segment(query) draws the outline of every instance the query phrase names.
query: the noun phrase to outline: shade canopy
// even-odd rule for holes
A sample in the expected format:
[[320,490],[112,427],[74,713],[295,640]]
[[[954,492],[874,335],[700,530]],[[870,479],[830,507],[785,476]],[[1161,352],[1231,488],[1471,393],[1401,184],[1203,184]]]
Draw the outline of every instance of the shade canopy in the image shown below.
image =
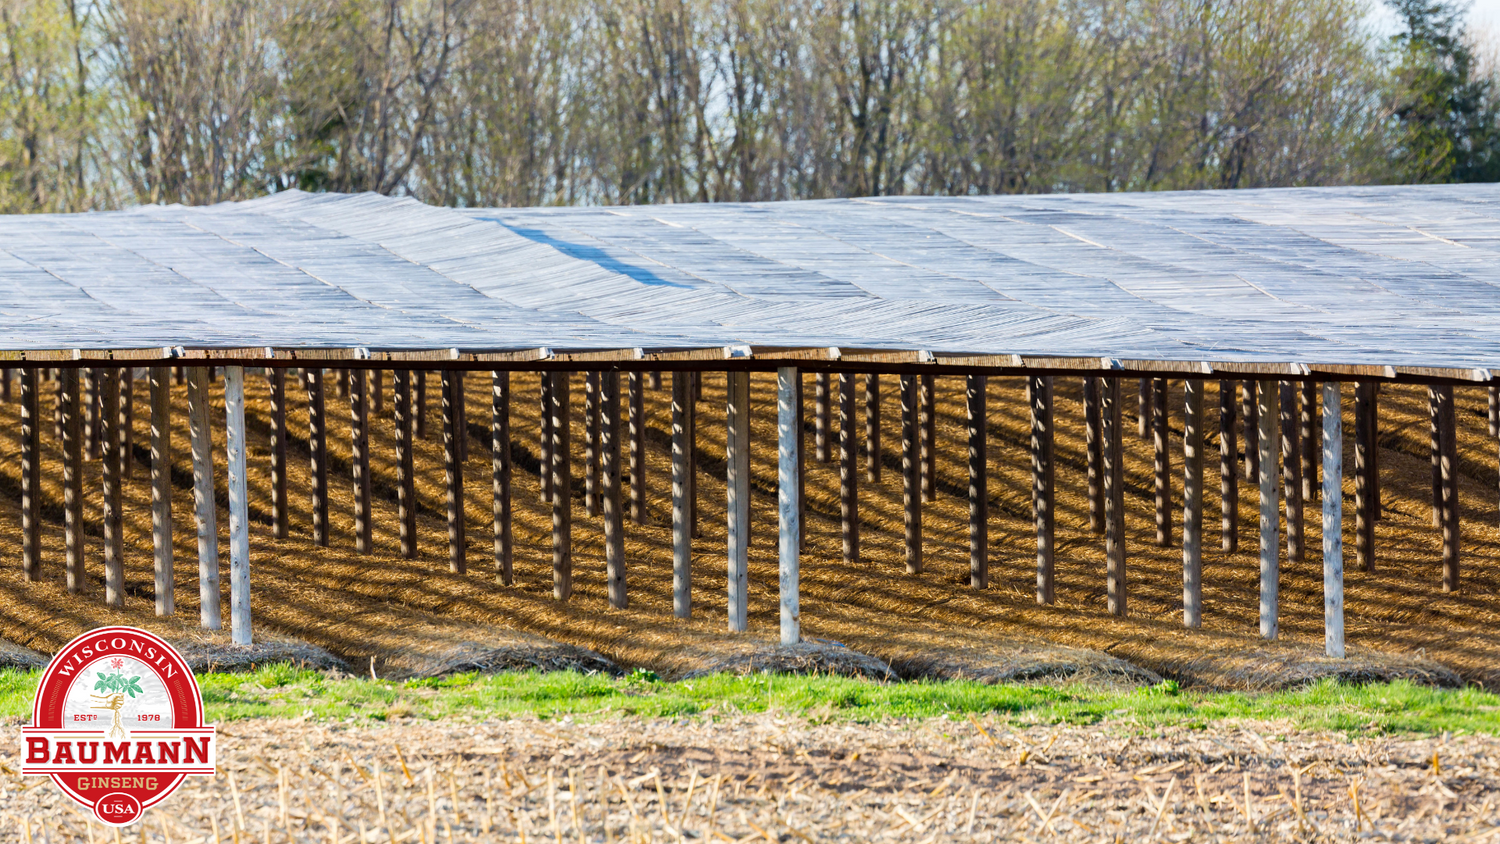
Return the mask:
[[0,217],[0,347],[40,361],[103,351],[145,350],[138,357],[235,350],[234,356],[414,358],[537,359],[591,351],[645,360],[704,349],[709,357],[811,357],[1022,365],[1215,371],[1417,373],[1488,381],[1500,355],[1500,185],[1452,185],[951,198],[894,198],[590,208],[450,209],[385,196],[288,193],[206,207],[148,206],[115,212]]

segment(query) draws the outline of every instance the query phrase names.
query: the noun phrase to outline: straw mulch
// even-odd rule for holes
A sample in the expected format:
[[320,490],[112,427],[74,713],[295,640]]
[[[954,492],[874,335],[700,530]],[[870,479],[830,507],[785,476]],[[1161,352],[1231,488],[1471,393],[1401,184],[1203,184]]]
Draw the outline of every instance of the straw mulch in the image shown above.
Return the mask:
[[[991,584],[985,591],[969,589],[962,378],[938,378],[938,498],[924,506],[924,569],[907,575],[902,558],[897,389],[891,377],[883,380],[884,475],[878,485],[861,485],[861,561],[851,565],[840,560],[837,466],[809,457],[801,606],[804,633],[884,662],[902,676],[1099,677],[1132,685],[1159,676],[1205,687],[1267,689],[1329,675],[1372,679],[1396,676],[1465,681],[1500,690],[1500,516],[1494,494],[1495,444],[1485,432],[1483,390],[1459,389],[1461,495],[1464,511],[1464,581],[1454,594],[1440,590],[1440,537],[1431,524],[1426,398],[1421,388],[1390,388],[1382,397],[1381,461],[1385,516],[1377,528],[1378,565],[1369,573],[1353,565],[1353,517],[1346,518],[1348,661],[1323,660],[1319,506],[1308,507],[1308,559],[1282,568],[1280,642],[1267,645],[1257,632],[1256,491],[1242,483],[1238,553],[1218,551],[1216,460],[1208,461],[1204,629],[1182,629],[1180,549],[1154,545],[1150,446],[1132,434],[1126,439],[1129,617],[1105,612],[1103,541],[1088,529],[1081,394],[1077,378],[1057,381],[1057,602],[1048,608],[1035,604],[1027,418],[1021,379],[990,380]],[[515,631],[588,651],[623,667],[644,666],[669,674],[717,665],[746,646],[725,629],[723,377],[709,375],[699,418],[700,539],[695,542],[693,619],[672,619],[667,435],[669,390],[648,391],[647,524],[626,524],[630,608],[611,611],[606,600],[601,521],[584,513],[582,377],[574,378],[574,596],[564,604],[552,599],[550,509],[539,502],[536,473],[537,381],[533,374],[513,374],[516,576],[512,586],[497,584],[491,553],[487,374],[468,376],[469,457],[465,465],[468,574],[449,573],[435,376],[430,379],[427,437],[417,443],[420,559],[397,557],[394,450],[389,377],[384,408],[371,436],[376,499],[375,554],[354,554],[347,408],[329,381],[332,545],[311,545],[305,393],[290,379],[292,539],[270,538],[267,389],[260,377],[248,377],[255,629],[321,647],[363,674],[373,656],[383,676],[430,674],[465,642],[498,650]],[[63,587],[60,472],[56,444],[45,436],[44,581],[25,585],[19,577],[18,463],[0,463],[0,637],[48,653],[85,628],[106,623],[134,623],[180,641],[197,632],[198,605],[184,390],[175,388],[173,421],[178,615],[164,620],[152,615],[144,383],[137,388],[136,463],[125,491],[127,605],[120,611],[103,607],[99,542],[90,540],[86,594],[70,596]],[[754,433],[750,629],[769,636],[777,629],[773,375],[753,376]],[[1174,523],[1180,522],[1181,390],[1172,390]],[[0,406],[0,451],[12,458],[19,451],[15,404]],[[97,536],[98,462],[88,464],[88,515]],[[221,510],[220,527],[227,609],[227,521]],[[1217,400],[1210,389],[1208,429],[1217,430]]]
[[[1128,735],[1110,727],[1040,726],[1016,730],[985,719],[818,724],[796,716],[725,714],[689,720],[613,718],[594,721],[409,722],[376,728],[265,719],[223,726],[217,778],[190,777],[180,792],[125,834],[129,842],[253,842],[688,841],[1131,841],[1495,840],[1500,738],[1468,735],[1461,740],[1362,738],[1306,733],[1283,736],[1279,725],[1251,723]],[[17,777],[18,746],[0,746],[0,841],[105,842],[111,837],[48,782]]]

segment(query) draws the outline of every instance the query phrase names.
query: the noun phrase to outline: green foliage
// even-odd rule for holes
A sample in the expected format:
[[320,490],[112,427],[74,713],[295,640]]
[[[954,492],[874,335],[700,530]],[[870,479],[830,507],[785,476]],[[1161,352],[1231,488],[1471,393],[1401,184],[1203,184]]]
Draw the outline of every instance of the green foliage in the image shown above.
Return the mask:
[[124,693],[133,698],[144,692],[139,684],[140,676],[134,676],[126,679],[121,672],[106,674],[102,672],[96,675],[96,682],[94,686],[94,691],[109,694]]
[[[1070,687],[990,685],[966,681],[884,683],[846,678],[778,675],[712,676],[677,682],[563,672],[491,675],[465,674],[400,682],[329,678],[314,671],[282,665],[263,667],[252,674],[206,674],[198,677],[211,722],[267,717],[381,722],[392,718],[597,717],[713,717],[740,712],[782,712],[822,720],[875,721],[896,718],[964,717],[983,713],[1017,725],[1113,723],[1135,729],[1244,720],[1273,722],[1287,728],[1345,732],[1500,734],[1500,695],[1473,688],[1454,690],[1428,688],[1405,682],[1357,686],[1325,681],[1304,688],[1268,694],[1197,692],[1168,681],[1151,688],[1123,691]],[[29,719],[38,673],[0,670],[0,719],[18,723]]]

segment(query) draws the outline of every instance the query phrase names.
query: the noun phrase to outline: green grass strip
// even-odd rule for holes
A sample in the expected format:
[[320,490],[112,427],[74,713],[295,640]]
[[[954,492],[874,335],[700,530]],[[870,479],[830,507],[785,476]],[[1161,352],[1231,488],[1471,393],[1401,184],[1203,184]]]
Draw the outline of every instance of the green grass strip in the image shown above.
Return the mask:
[[[249,673],[199,675],[210,722],[219,723],[251,718],[308,718],[317,720],[365,722],[397,719],[490,718],[520,715],[609,717],[613,716],[674,717],[773,711],[826,720],[878,721],[884,719],[992,715],[1015,725],[1116,723],[1141,729],[1173,725],[1200,727],[1226,720],[1274,721],[1299,729],[1357,733],[1500,733],[1500,696],[1477,689],[1434,689],[1403,682],[1357,686],[1326,682],[1291,691],[1262,694],[1184,691],[1169,682],[1153,688],[1125,691],[1016,685],[986,685],[967,681],[882,683],[844,678],[775,675],[716,676],[669,684],[644,671],[619,679],[568,672],[489,675],[466,674],[404,682],[336,678],[278,663]],[[27,671],[0,670],[0,721],[28,723],[39,673]]]

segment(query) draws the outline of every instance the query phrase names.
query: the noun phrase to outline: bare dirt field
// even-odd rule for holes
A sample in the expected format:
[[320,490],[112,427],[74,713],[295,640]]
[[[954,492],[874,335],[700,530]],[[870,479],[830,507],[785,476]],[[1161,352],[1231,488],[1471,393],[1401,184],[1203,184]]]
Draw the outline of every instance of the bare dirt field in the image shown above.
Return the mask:
[[[889,376],[882,389],[885,468],[880,484],[861,486],[862,561],[850,567],[840,560],[837,466],[808,459],[807,547],[802,566],[802,618],[807,636],[875,658],[903,677],[1067,678],[1138,685],[1169,677],[1187,686],[1263,689],[1330,673],[1360,680],[1395,676],[1500,687],[1500,521],[1495,493],[1496,447],[1486,433],[1483,390],[1458,389],[1464,549],[1462,586],[1448,595],[1440,590],[1440,536],[1431,525],[1425,390],[1391,387],[1382,395],[1381,463],[1385,518],[1377,526],[1378,565],[1373,573],[1346,566],[1350,661],[1321,659],[1322,619],[1319,506],[1308,506],[1308,560],[1282,568],[1280,642],[1264,643],[1257,635],[1256,491],[1240,484],[1240,552],[1217,550],[1217,460],[1208,461],[1204,628],[1189,632],[1180,626],[1181,550],[1154,545],[1150,444],[1130,434],[1126,456],[1131,615],[1116,619],[1105,612],[1103,541],[1087,528],[1081,394],[1077,379],[1059,379],[1057,390],[1057,604],[1036,606],[1026,411],[1020,379],[990,380],[992,585],[985,591],[969,589],[962,378],[938,378],[938,499],[924,506],[925,570],[908,576],[902,563],[897,389]],[[421,558],[410,562],[397,556],[394,448],[389,378],[384,409],[372,433],[376,501],[375,554],[354,554],[347,405],[329,385],[333,543],[328,549],[310,543],[306,395],[290,377],[292,539],[277,541],[269,534],[268,390],[259,376],[248,380],[254,612],[257,635],[326,650],[358,672],[401,678],[477,662],[543,649],[543,665],[649,667],[670,678],[720,666],[752,666],[771,649],[777,621],[773,375],[753,376],[754,429],[750,636],[725,634],[723,377],[709,376],[699,413],[699,487],[702,536],[695,545],[693,620],[671,619],[667,390],[647,390],[649,524],[627,526],[630,609],[607,608],[600,521],[583,514],[582,378],[575,378],[575,594],[564,604],[551,598],[550,510],[539,503],[536,469],[537,379],[528,373],[514,375],[516,582],[499,586],[492,563],[487,374],[468,376],[469,453],[466,468],[469,572],[448,572],[435,377],[429,390],[428,438],[418,443]],[[178,615],[162,620],[152,614],[144,381],[136,387],[136,462],[125,491],[127,605],[118,611],[103,606],[99,540],[90,539],[87,593],[69,596],[63,581],[60,475],[57,444],[45,436],[43,582],[26,585],[20,577],[16,404],[0,405],[0,638],[47,654],[84,629],[106,623],[137,624],[179,642],[211,646],[222,638],[200,632],[184,387],[174,390],[174,466]],[[1181,496],[1180,384],[1172,392],[1174,495]],[[97,520],[98,461],[87,464],[88,519]],[[1217,400],[1210,388],[1208,429],[1217,431]]]
[[[981,719],[817,724],[802,716],[732,715],[698,719],[398,723],[375,727],[262,720],[229,724],[216,779],[192,778],[172,800],[124,836],[146,842],[255,842],[638,841],[1284,841],[1346,840],[1491,842],[1500,837],[1500,738],[1358,739],[1322,734],[1285,735],[1277,724],[1249,723],[1143,733],[1117,727],[1036,727],[1015,731]],[[105,842],[115,839],[42,778],[17,778],[15,750],[0,750],[0,841]]]

